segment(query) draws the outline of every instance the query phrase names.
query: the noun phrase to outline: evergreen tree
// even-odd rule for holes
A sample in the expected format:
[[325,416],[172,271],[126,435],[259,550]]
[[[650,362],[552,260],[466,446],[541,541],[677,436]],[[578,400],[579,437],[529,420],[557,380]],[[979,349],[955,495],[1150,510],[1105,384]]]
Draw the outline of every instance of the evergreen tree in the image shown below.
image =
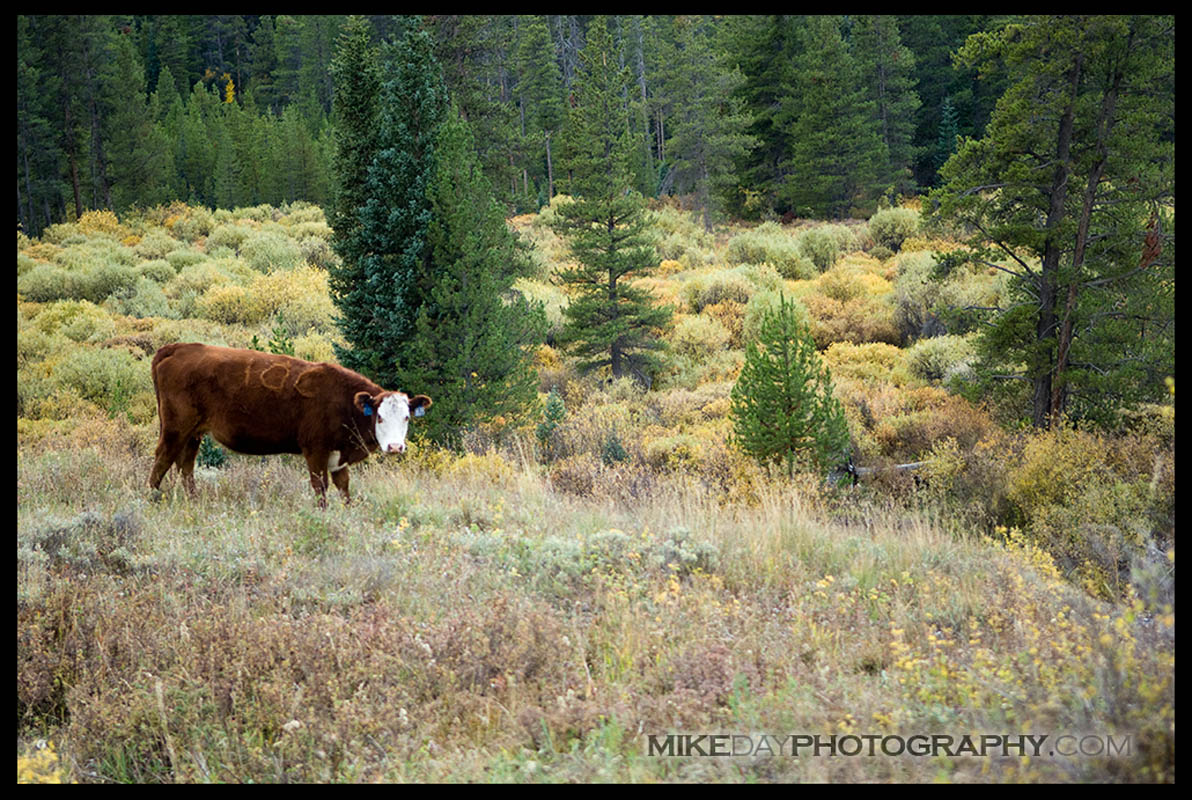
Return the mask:
[[35,17],[17,16],[17,179],[18,219],[23,232],[31,236],[38,236],[44,228],[54,222],[63,198],[60,180],[65,160],[60,138],[53,121],[57,116],[56,102],[60,97],[60,79],[47,64],[46,48],[50,43],[44,41],[45,20]]
[[515,242],[479,163],[469,126],[453,109],[442,126],[435,148],[436,173],[429,187],[431,217],[425,242],[433,269],[428,295],[420,308],[412,337],[407,340],[408,353],[394,385],[436,396],[435,413],[425,424],[425,435],[438,442],[457,444],[460,434],[480,424],[510,422],[525,416],[536,404],[537,377],[530,365],[529,347],[542,341],[546,321],[541,306],[531,306],[521,295],[511,298]]
[[888,15],[861,15],[855,21],[852,31],[852,45],[875,116],[870,124],[878,128],[887,153],[887,160],[879,179],[883,187],[905,194],[913,194],[916,188],[913,172],[916,152],[912,142],[920,102],[916,89],[915,60],[912,52],[902,44],[897,19]]
[[377,103],[380,85],[378,54],[372,44],[372,26],[366,18],[353,15],[344,25],[330,70],[335,84],[334,125],[336,148],[333,164],[336,180],[334,205],[329,215],[338,247],[353,249],[353,238],[361,235],[359,210],[367,199],[367,182],[368,172],[377,149]]
[[[1150,16],[1034,17],[992,33],[971,36],[959,57],[985,71],[1006,70],[1011,82],[982,139],[966,139],[940,172],[945,183],[933,196],[939,218],[973,230],[969,249],[944,261],[945,269],[968,259],[1011,274],[1007,305],[990,320],[981,339],[985,361],[980,389],[988,394],[994,384],[1009,388],[1036,427],[1046,427],[1066,413],[1112,424],[1116,407],[1163,396],[1163,378],[1173,372],[1173,261],[1162,234],[1174,211],[1174,18]],[[1030,396],[1012,391],[1023,386]]]
[[511,208],[518,206],[518,197],[525,195],[521,168],[522,160],[517,112],[513,100],[509,65],[512,60],[512,18],[503,16],[457,15],[431,15],[426,18],[425,26],[434,44],[434,54],[443,71],[443,80],[451,97],[473,130],[481,163],[499,198]]
[[838,18],[827,16],[807,17],[799,31],[801,49],[794,60],[791,90],[782,97],[775,121],[789,128],[790,146],[781,165],[785,175],[778,192],[781,205],[801,216],[842,217],[855,207],[870,208],[880,187],[879,175],[889,156],[874,123],[874,104],[867,99],[858,68],[842,37]]
[[[339,324],[349,347],[336,349],[340,362],[385,386],[394,386],[401,371],[409,365],[408,346],[420,309],[428,299],[433,277],[426,237],[431,214],[428,190],[436,170],[434,148],[447,107],[447,94],[428,34],[410,27],[397,45],[384,44],[379,60],[381,85],[377,102],[375,151],[368,163],[355,223],[348,215],[336,214],[341,227],[336,229],[335,246],[343,265],[331,273],[330,282],[334,301],[340,313]],[[350,84],[369,79],[363,72],[337,76],[337,90],[359,98],[361,88]],[[344,175],[339,176],[340,193],[358,191],[344,185]],[[351,164],[361,163],[367,157],[361,153]]]
[[734,443],[761,464],[784,464],[788,477],[792,477],[797,464],[806,464],[824,473],[847,458],[849,435],[841,404],[834,398],[830,370],[821,363],[809,330],[801,320],[795,306],[782,296],[779,307],[765,313],[756,341],[747,342],[744,366],[731,393],[731,412]]
[[113,80],[109,102],[112,108],[107,124],[108,154],[111,160],[109,171],[113,187],[113,201],[116,208],[122,210],[134,204],[147,205],[161,203],[169,199],[169,187],[174,167],[171,146],[163,130],[157,125],[146,98],[145,78],[138,54],[130,36],[122,35],[116,38]]
[[935,148],[935,167],[937,172],[957,150],[957,138],[959,134],[958,119],[954,104],[950,96],[945,96],[941,105],[940,113],[939,132]]
[[744,216],[754,218],[784,206],[779,197],[789,171],[789,154],[792,148],[789,109],[784,110],[784,99],[794,94],[793,63],[803,44],[798,32],[800,21],[796,17],[780,15],[740,16],[728,18],[725,36],[727,62],[740,70],[744,79],[737,91],[752,121],[746,132],[758,143],[749,153],[737,159],[737,179],[742,191],[734,210]]
[[629,283],[635,277],[643,275],[659,262],[646,229],[643,198],[631,190],[632,178],[628,165],[630,144],[623,101],[629,73],[618,66],[611,36],[603,18],[596,18],[591,24],[573,90],[575,100],[565,128],[570,172],[569,190],[577,199],[559,208],[555,232],[567,239],[578,266],[562,272],[560,278],[577,292],[564,312],[567,321],[559,341],[585,360],[586,368],[608,365],[616,378],[629,371],[645,380],[645,373],[658,364],[653,352],[663,348],[658,333],[670,322],[671,308],[655,308],[648,292]]
[[676,57],[674,63],[674,92],[676,113],[672,128],[675,132],[669,148],[676,172],[675,189],[681,193],[691,192],[703,218],[705,230],[711,231],[711,217],[722,205],[720,198],[737,194],[737,183],[732,172],[733,161],[744,157],[757,141],[745,132],[751,121],[734,93],[741,80],[740,72],[726,70],[718,63],[704,21],[693,17],[676,17],[675,22]]
[[[536,144],[541,140],[541,150],[535,146],[531,152],[541,152],[544,165],[547,190],[545,196],[547,202],[554,194],[554,158],[552,150],[552,139],[564,121],[563,82],[545,20],[539,16],[525,18],[524,29],[518,50],[518,64],[520,76],[517,93],[521,110],[523,135]],[[531,167],[531,173],[537,177],[542,171]]]

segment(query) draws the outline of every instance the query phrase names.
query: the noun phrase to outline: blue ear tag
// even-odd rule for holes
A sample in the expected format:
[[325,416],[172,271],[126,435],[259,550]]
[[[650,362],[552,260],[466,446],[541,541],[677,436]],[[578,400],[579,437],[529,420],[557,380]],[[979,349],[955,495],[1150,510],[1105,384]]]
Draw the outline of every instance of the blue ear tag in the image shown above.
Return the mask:
[[373,410],[371,406],[365,405],[363,409],[364,416],[370,416],[373,414]]
[[418,406],[415,410],[413,415],[416,417],[420,417],[424,415],[425,411],[423,406]]

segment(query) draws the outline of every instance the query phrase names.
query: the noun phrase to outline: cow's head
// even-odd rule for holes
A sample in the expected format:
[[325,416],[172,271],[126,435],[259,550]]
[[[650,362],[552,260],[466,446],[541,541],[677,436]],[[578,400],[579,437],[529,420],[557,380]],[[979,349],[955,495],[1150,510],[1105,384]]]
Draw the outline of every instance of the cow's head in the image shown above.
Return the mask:
[[402,453],[406,448],[406,439],[410,417],[419,416],[432,405],[431,399],[423,394],[410,397],[401,392],[383,392],[374,396],[366,392],[358,392],[354,398],[356,407],[367,417],[374,419],[374,433],[381,453]]

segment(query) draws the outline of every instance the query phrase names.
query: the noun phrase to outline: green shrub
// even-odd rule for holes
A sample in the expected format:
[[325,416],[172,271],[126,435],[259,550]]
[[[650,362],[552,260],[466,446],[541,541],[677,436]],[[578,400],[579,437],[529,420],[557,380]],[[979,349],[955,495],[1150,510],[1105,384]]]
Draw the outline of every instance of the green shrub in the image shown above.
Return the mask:
[[224,224],[215,228],[208,237],[206,244],[209,252],[221,247],[229,249],[237,253],[245,241],[255,234],[253,229],[244,225],[232,224]]
[[326,224],[326,219],[324,211],[320,206],[304,201],[296,201],[290,204],[283,206],[281,210],[283,214],[278,221],[292,225],[307,223],[317,223]]
[[209,256],[196,250],[188,249],[181,249],[173,251],[166,255],[166,259],[176,272],[180,272],[185,268],[208,260]]
[[183,247],[182,243],[172,237],[164,230],[160,228],[153,228],[143,236],[140,242],[133,248],[135,253],[142,259],[164,259],[169,254]]
[[176,275],[176,271],[169,261],[162,259],[156,259],[141,262],[136,269],[140,275],[153,281],[159,284],[164,284],[173,279]]
[[142,276],[132,289],[115,292],[104,302],[104,307],[115,313],[139,318],[152,317],[172,317],[176,315],[161,286],[148,277]]
[[967,375],[971,373],[972,365],[976,352],[971,340],[967,337],[954,335],[944,335],[937,337],[920,340],[907,350],[906,356],[908,368],[912,375],[926,381],[937,382],[945,382],[955,375]]
[[240,255],[251,268],[259,272],[267,272],[280,269],[285,270],[296,268],[302,261],[302,253],[298,243],[284,235],[272,232],[259,232],[246,239],[240,250]]
[[701,314],[681,317],[674,327],[670,339],[673,350],[677,355],[701,361],[724,349],[729,341],[730,333],[719,321],[711,317]]
[[714,273],[694,276],[684,281],[680,288],[680,295],[689,309],[694,313],[699,313],[705,306],[722,302],[728,300],[740,303],[746,303],[756,290],[755,284],[738,270],[719,270]]
[[818,271],[822,272],[830,268],[836,261],[840,253],[840,247],[836,238],[819,228],[806,231],[799,240],[800,252],[813,263]]
[[328,270],[339,264],[340,260],[328,241],[314,236],[299,240],[299,248],[301,261],[318,268]]
[[[753,295],[745,307],[742,325],[742,338],[744,342],[756,338],[760,329],[761,321],[765,314],[777,310],[780,305],[780,291],[761,291]],[[788,298],[787,303],[805,322],[808,320],[807,309],[800,301]]]
[[19,277],[32,269],[42,262],[39,261],[23,252],[17,252],[17,276]]
[[895,252],[899,251],[904,241],[918,232],[920,217],[919,212],[904,208],[890,208],[877,212],[869,221],[869,228],[870,234],[878,245],[884,246]]
[[105,310],[88,301],[57,301],[49,304],[38,313],[33,325],[44,334],[60,334],[76,342],[99,341],[109,338],[115,333],[115,322]]
[[173,235],[183,241],[192,243],[202,237],[208,236],[217,224],[213,213],[204,207],[185,207],[183,213],[177,216],[172,216],[166,219],[165,223]]
[[17,278],[17,291],[27,299],[42,302],[64,299],[88,300],[98,304],[115,291],[133,288],[139,273],[134,267],[137,258],[131,249],[105,239],[97,239],[67,246],[56,254],[54,263],[39,263]]
[[814,267],[800,249],[799,241],[775,222],[766,222],[752,230],[741,233],[731,238],[726,248],[725,257],[728,264],[770,264],[784,277],[794,279],[808,278],[814,276]]
[[985,271],[962,266],[943,279],[935,275],[936,259],[930,251],[903,252],[897,257],[898,274],[894,281],[895,320],[903,336],[909,338],[925,338],[945,332],[963,334],[975,329],[976,319],[965,315],[961,310],[972,307],[989,307],[998,305],[1003,281],[1002,275],[992,276]]
[[66,354],[54,367],[53,377],[61,385],[77,392],[81,397],[109,410],[113,410],[137,392],[153,391],[148,360],[139,360],[125,349],[98,349],[87,347],[80,347]]

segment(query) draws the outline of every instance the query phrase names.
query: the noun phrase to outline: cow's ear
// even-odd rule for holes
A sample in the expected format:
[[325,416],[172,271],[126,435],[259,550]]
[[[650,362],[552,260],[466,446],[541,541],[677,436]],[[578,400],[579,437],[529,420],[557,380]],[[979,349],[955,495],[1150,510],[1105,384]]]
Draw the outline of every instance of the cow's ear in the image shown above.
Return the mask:
[[356,393],[354,397],[354,405],[366,416],[371,416],[374,412],[374,408],[375,402],[373,397],[367,392],[362,391]]
[[423,415],[428,408],[432,405],[432,400],[428,396],[422,395],[417,395],[409,399],[409,407],[413,416],[419,417]]

